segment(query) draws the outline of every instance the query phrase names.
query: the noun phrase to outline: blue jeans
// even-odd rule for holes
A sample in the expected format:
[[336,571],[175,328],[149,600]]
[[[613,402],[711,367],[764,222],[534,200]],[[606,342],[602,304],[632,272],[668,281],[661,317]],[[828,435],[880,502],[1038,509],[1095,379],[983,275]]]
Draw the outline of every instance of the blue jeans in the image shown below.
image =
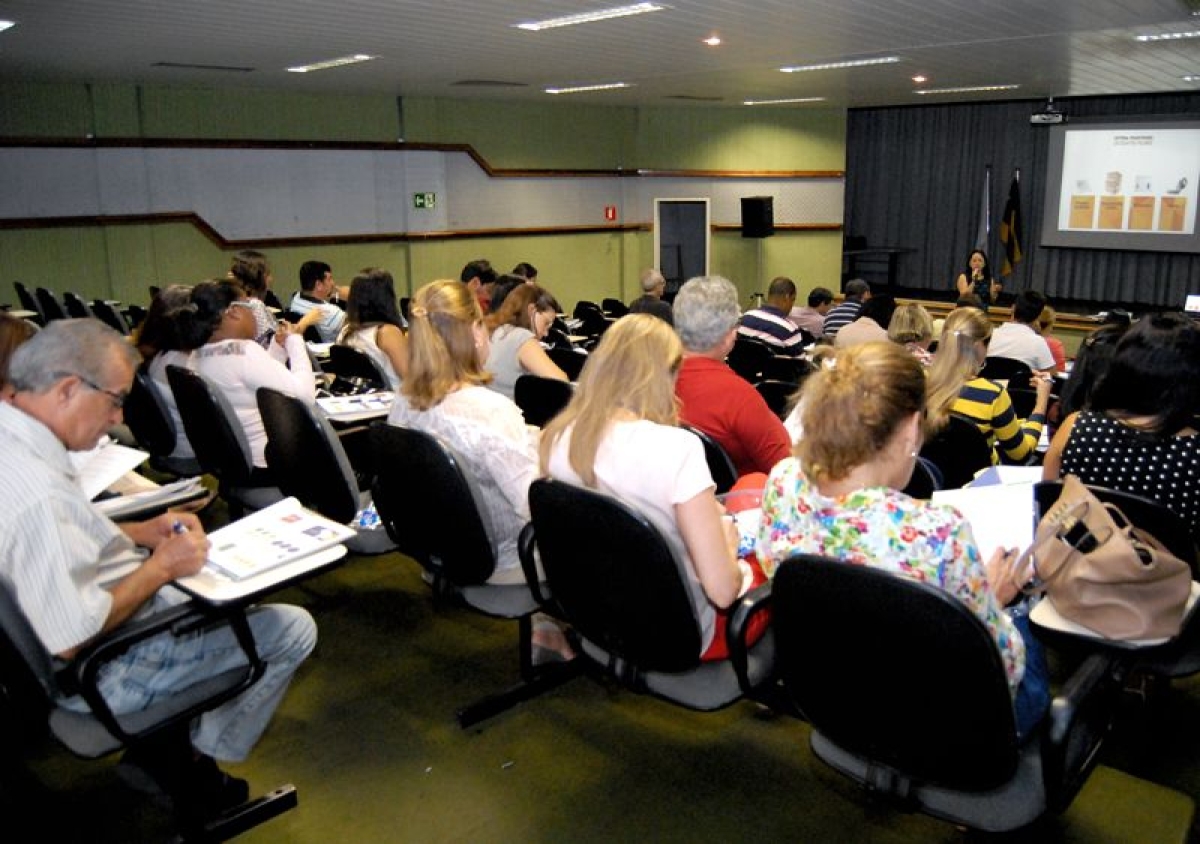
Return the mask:
[[1039,725],[1049,706],[1049,673],[1042,645],[1029,628],[1028,612],[1030,608],[1025,601],[1008,610],[1009,616],[1022,637],[1025,647],[1025,670],[1014,699],[1014,709],[1019,742],[1024,742]]
[[[192,745],[199,751],[221,761],[236,762],[244,760],[263,733],[297,669],[317,643],[316,623],[305,609],[287,605],[265,605],[252,608],[247,613],[256,648],[266,667],[263,676],[245,692],[194,720],[191,731]],[[99,689],[115,713],[122,714],[139,711],[164,698],[182,692],[195,683],[247,662],[230,627],[223,625],[180,637],[167,633],[148,639],[105,667],[99,678]],[[87,712],[88,706],[77,696],[62,702],[65,707]],[[163,591],[155,599],[155,607],[178,602]]]

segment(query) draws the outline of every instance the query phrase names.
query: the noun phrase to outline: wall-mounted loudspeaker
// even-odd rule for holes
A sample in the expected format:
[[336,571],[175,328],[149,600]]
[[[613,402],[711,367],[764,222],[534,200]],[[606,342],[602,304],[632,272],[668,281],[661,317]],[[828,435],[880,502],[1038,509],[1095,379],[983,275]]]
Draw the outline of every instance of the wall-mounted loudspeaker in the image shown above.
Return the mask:
[[761,196],[759,197],[741,197],[741,232],[743,238],[762,238],[774,235],[773,196]]

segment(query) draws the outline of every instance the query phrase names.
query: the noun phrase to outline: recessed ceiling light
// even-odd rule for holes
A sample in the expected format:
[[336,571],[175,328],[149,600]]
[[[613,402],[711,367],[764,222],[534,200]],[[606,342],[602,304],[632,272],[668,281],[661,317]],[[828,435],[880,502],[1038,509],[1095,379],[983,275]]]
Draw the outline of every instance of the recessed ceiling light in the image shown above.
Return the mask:
[[875,58],[843,61],[837,62],[807,65],[797,66],[781,67],[779,71],[788,73],[814,71],[896,63],[901,61],[901,57],[893,56]]
[[919,84],[923,83],[927,81],[927,77],[922,75],[912,76],[912,82]]
[[632,87],[632,83],[617,82],[619,83],[611,83],[583,86],[545,88],[545,93],[554,95],[580,93],[618,89]]
[[766,105],[796,104],[820,102],[825,101],[826,97],[809,97],[805,98],[793,98],[760,100],[747,100],[743,101],[743,105],[749,106]]
[[1196,38],[1200,37],[1200,30],[1195,30],[1191,31],[1187,31],[1152,34],[1135,35],[1135,40],[1142,42],[1151,42],[1171,40],[1178,40]]
[[303,73],[322,70],[344,66],[372,60],[378,57],[364,54],[357,54],[349,56],[341,57],[318,62],[306,65],[291,67],[287,68],[288,72],[299,73]]
[[962,93],[991,92],[996,91],[1013,90],[1019,88],[1020,84],[1006,84],[1002,85],[995,85],[964,87],[955,87],[915,90],[914,93],[918,95],[951,94]]
[[15,26],[15,22],[7,20],[0,20],[0,31],[3,31]]
[[538,31],[566,26],[588,23],[665,10],[671,7],[662,4],[651,2],[643,2],[635,4],[598,10],[537,21],[513,24],[513,28],[519,28],[530,31]]
[[703,43],[709,46],[718,46],[722,43],[722,39],[718,36],[714,35],[707,38],[703,39]]

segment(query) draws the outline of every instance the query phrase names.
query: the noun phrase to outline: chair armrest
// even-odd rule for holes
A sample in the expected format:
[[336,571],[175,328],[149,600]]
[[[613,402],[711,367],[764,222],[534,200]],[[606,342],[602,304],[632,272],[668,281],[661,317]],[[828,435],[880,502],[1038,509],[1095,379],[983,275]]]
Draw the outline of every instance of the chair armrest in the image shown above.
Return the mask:
[[726,639],[729,657],[735,671],[740,687],[745,694],[749,694],[755,689],[749,678],[749,648],[746,637],[751,621],[760,613],[769,609],[772,604],[772,584],[767,582],[749,591],[736,602],[730,609],[726,629]]
[[527,584],[534,599],[541,608],[552,611],[550,594],[543,590],[544,583],[540,580],[536,560],[536,538],[533,522],[528,522],[522,529],[518,538],[518,554]]
[[1119,657],[1108,654],[1093,654],[1085,659],[1076,669],[1051,703],[1042,741],[1042,765],[1048,805],[1056,811],[1068,805],[1094,767],[1098,751],[1114,720],[1124,671],[1124,663]]
[[189,720],[204,711],[239,694],[257,681],[265,671],[265,665],[258,654],[244,609],[236,608],[214,611],[193,603],[174,606],[148,617],[127,623],[87,645],[58,674],[63,691],[68,694],[77,693],[85,700],[95,716],[109,732],[125,743],[141,736],[128,733],[99,690],[98,679],[104,666],[116,659],[141,642],[165,632],[177,637],[193,633],[203,628],[226,625],[232,629],[240,647],[247,658],[247,667],[237,677],[214,694],[176,714],[172,721]]

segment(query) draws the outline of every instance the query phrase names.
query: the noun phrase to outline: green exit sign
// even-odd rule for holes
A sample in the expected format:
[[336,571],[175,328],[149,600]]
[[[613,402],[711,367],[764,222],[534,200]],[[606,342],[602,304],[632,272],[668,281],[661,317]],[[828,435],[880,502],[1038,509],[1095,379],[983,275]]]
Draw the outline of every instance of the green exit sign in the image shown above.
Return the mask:
[[436,205],[436,193],[430,192],[424,193],[413,193],[413,207],[416,209],[433,209]]

